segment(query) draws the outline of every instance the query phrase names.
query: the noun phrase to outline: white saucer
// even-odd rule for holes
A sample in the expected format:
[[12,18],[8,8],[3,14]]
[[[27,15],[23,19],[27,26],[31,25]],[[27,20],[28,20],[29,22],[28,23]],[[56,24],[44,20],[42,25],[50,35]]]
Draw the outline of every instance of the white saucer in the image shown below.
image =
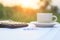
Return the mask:
[[54,27],[52,26],[56,25],[57,22],[49,23],[45,23],[33,22],[29,22],[35,25],[37,26],[35,27]]

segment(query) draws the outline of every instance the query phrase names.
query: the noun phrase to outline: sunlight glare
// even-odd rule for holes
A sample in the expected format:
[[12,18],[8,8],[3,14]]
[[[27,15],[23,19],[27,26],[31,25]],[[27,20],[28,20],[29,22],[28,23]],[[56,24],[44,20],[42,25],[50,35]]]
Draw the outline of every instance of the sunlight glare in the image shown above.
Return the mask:
[[40,0],[1,0],[4,6],[10,6],[19,5],[23,7],[24,8],[29,8],[38,9],[39,8],[39,4]]
[[22,7],[28,7],[36,9],[40,8],[39,7],[38,2],[39,4],[39,0],[23,0],[21,1]]

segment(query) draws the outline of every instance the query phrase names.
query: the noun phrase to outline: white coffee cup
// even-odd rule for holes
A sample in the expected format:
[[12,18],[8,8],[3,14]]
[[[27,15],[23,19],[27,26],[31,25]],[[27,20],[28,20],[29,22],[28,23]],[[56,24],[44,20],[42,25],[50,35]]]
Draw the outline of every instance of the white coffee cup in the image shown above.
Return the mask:
[[[37,22],[43,23],[47,23],[56,22],[57,21],[57,17],[51,13],[37,13]],[[54,21],[53,19],[54,17]]]

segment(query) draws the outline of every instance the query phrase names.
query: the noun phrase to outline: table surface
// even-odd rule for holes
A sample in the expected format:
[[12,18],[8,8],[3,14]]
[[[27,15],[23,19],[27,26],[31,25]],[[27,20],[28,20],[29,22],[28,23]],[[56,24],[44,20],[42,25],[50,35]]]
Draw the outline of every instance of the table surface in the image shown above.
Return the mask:
[[54,27],[50,28],[27,28],[29,27],[23,28],[18,28],[14,29],[4,28],[0,28],[0,40],[60,40],[60,24],[55,25]]

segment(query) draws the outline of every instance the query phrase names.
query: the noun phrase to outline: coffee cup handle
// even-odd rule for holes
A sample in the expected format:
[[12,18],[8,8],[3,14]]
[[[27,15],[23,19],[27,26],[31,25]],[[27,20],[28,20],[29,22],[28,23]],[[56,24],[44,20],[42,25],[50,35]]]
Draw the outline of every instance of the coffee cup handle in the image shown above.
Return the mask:
[[57,16],[53,15],[53,18],[56,18],[52,21],[55,22],[57,21]]

